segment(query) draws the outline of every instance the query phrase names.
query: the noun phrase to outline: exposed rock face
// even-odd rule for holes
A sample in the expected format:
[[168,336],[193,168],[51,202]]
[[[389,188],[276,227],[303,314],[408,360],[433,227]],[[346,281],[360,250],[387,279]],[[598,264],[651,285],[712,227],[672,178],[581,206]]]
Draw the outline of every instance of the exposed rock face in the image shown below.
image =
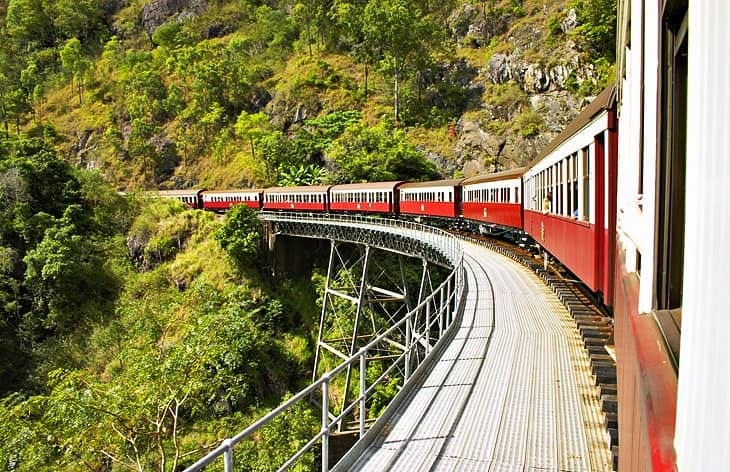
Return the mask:
[[565,33],[569,32],[579,25],[575,8],[571,8],[567,13],[566,17],[561,23],[561,30]]
[[513,19],[511,14],[500,9],[486,11],[484,8],[477,8],[469,4],[465,4],[460,9],[453,12],[448,20],[449,28],[459,44],[474,47],[481,47],[487,45],[494,36],[505,33]]
[[76,156],[79,166],[91,170],[95,169],[98,164],[94,156],[94,153],[98,146],[95,129],[86,129],[77,134],[77,139],[71,148],[71,153]]
[[151,35],[159,26],[172,19],[180,21],[200,15],[206,10],[207,4],[205,0],[155,0],[143,6],[142,13],[142,23],[145,31]]
[[[493,84],[485,87],[486,93],[505,94],[496,96],[482,95],[480,106],[457,122],[457,137],[454,147],[455,160],[466,176],[482,172],[494,172],[524,165],[533,159],[546,144],[572,120],[588,101],[573,95],[569,90],[574,90],[585,81],[596,82],[594,65],[584,62],[582,53],[568,37],[555,40],[549,48],[545,43],[548,34],[541,22],[531,21],[523,22],[502,12],[502,16],[484,16],[482,9],[466,5],[452,14],[449,24],[455,39],[463,44],[479,45],[479,41],[467,44],[468,38],[478,37],[488,41],[491,34],[503,34],[509,29],[506,47],[491,56],[487,65],[473,82],[481,84]],[[575,10],[562,12],[561,30],[566,33],[578,26]],[[539,133],[522,131],[519,122],[535,124],[535,114],[541,121]],[[482,30],[490,19],[502,21],[497,28]],[[488,31],[489,35],[475,36],[475,32]]]
[[490,82],[497,84],[501,84],[509,81],[512,77],[512,73],[510,69],[510,59],[508,55],[501,53],[493,55],[488,64],[486,73]]
[[508,55],[502,53],[493,55],[488,64],[486,72],[486,76],[489,81],[496,84],[502,84],[512,80],[518,83],[522,89],[531,94],[543,93],[549,91],[564,90],[569,77],[573,75],[578,82],[585,80],[593,80],[593,64],[582,64],[578,52],[573,50],[571,55],[565,56],[563,62],[549,66],[527,62],[515,54]]
[[178,158],[175,142],[167,136],[162,133],[151,138],[150,142],[154,146],[159,158],[155,170],[154,181],[158,184],[163,181],[170,178],[173,174],[176,166],[179,165],[179,156]]

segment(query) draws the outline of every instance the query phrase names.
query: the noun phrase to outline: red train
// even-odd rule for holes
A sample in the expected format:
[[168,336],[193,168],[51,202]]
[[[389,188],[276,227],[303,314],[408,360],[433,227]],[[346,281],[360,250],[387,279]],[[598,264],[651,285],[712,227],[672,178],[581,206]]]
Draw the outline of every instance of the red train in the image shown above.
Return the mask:
[[615,187],[616,147],[617,135],[613,89],[609,88],[600,95],[527,167],[469,178],[423,182],[378,182],[323,186],[312,186],[220,191],[197,190],[161,192],[162,195],[180,199],[191,207],[217,211],[225,210],[236,204],[245,204],[255,209],[283,211],[377,213],[395,216],[446,219],[508,229],[526,233],[610,304],[612,293],[611,267],[614,256],[608,239],[615,226],[615,205],[610,204],[609,192]]
[[[524,231],[601,296],[605,304],[613,308],[618,391],[619,471],[725,470],[730,462],[729,447],[730,345],[725,338],[729,328],[725,284],[730,278],[730,244],[730,204],[724,192],[730,177],[730,160],[726,159],[729,112],[727,45],[730,38],[730,2],[716,0],[693,2],[686,0],[618,0],[617,87],[600,95],[526,168],[461,180],[420,183],[374,183],[320,188],[313,205],[311,189],[259,190],[259,207],[268,210],[362,212],[428,217],[436,215],[488,227],[496,225]],[[213,208],[203,191],[173,194],[192,207]]]

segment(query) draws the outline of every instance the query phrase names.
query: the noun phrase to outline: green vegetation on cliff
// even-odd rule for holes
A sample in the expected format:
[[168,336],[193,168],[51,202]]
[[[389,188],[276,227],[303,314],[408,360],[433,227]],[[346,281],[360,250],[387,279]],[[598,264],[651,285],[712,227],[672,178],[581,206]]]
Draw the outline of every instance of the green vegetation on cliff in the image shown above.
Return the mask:
[[[403,0],[175,0],[0,0],[0,377],[0,465],[8,470],[174,470],[195,460],[221,438],[244,427],[310,378],[317,295],[323,276],[271,286],[263,276],[254,217],[242,207],[223,218],[133,192],[138,189],[203,187],[218,188],[447,177],[524,163],[578,111],[581,102],[612,80],[615,0],[466,0],[439,2]],[[267,470],[317,425],[313,413],[303,409],[274,422],[272,427],[236,451],[253,470]],[[385,385],[378,393],[382,407],[395,389]]]
[[[311,346],[316,295],[309,281],[290,281],[275,289],[262,281],[257,220],[244,206],[228,215],[224,222],[212,213],[185,209],[180,202],[132,195],[121,197],[94,174],[72,168],[41,140],[8,140],[0,149],[0,251],[2,255],[0,298],[2,399],[0,405],[0,463],[8,470],[91,470],[129,468],[171,470],[195,460],[222,437],[246,426],[290,391],[297,391],[311,369]],[[316,428],[315,414],[302,410],[287,424],[276,424],[254,443],[241,447],[253,468],[269,466],[262,450],[285,455],[303,432]]]

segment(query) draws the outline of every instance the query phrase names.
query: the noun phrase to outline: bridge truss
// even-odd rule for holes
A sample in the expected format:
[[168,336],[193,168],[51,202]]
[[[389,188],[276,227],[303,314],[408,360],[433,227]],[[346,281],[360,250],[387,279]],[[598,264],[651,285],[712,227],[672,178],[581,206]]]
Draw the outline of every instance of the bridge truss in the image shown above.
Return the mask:
[[[303,402],[316,398],[322,414],[320,430],[279,468],[285,471],[307,454],[318,456],[323,472],[330,468],[330,437],[333,433],[355,429],[361,438],[370,422],[382,409],[384,396],[393,405],[410,389],[410,381],[426,370],[434,352],[444,347],[462,305],[464,289],[463,258],[461,244],[454,236],[429,226],[388,219],[319,214],[275,213],[262,212],[262,219],[269,225],[273,235],[279,234],[331,240],[326,290],[323,299],[312,384],[237,435],[225,440],[215,450],[185,470],[190,472],[200,470],[222,456],[225,472],[233,471],[233,447],[240,442],[249,439],[266,424],[291,411]],[[419,280],[406,276],[407,258],[415,258],[420,261]],[[431,273],[437,266],[444,274],[443,281],[434,282]],[[348,317],[336,316],[343,308],[352,314]],[[394,388],[397,392],[394,400],[387,397]]]

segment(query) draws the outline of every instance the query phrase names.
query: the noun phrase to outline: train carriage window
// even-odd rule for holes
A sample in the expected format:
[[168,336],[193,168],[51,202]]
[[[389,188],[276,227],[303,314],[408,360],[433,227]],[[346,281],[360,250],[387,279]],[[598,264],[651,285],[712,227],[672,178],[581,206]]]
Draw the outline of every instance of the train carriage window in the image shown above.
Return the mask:
[[565,216],[564,208],[564,204],[565,176],[564,167],[565,161],[563,160],[556,164],[558,179],[558,187],[557,194],[558,202],[557,209],[556,213],[560,215]]
[[578,219],[579,215],[579,202],[578,187],[579,183],[578,176],[578,153],[573,153],[571,161],[572,183],[572,191],[571,189],[572,201],[571,215]]
[[686,0],[665,1],[661,34],[662,48],[660,95],[661,108],[660,112],[661,134],[657,174],[657,205],[658,211],[656,229],[656,277],[657,309],[664,310],[678,308],[682,305],[685,204],[686,136],[688,53],[688,20]]
[[580,152],[580,158],[582,169],[582,176],[581,174],[582,184],[580,188],[581,197],[579,200],[582,207],[580,213],[582,221],[590,221],[590,170],[589,147],[585,147]]
[[572,193],[573,183],[572,164],[573,158],[572,154],[567,156],[565,170],[566,168],[566,210],[567,216],[572,217],[573,215],[573,191]]

